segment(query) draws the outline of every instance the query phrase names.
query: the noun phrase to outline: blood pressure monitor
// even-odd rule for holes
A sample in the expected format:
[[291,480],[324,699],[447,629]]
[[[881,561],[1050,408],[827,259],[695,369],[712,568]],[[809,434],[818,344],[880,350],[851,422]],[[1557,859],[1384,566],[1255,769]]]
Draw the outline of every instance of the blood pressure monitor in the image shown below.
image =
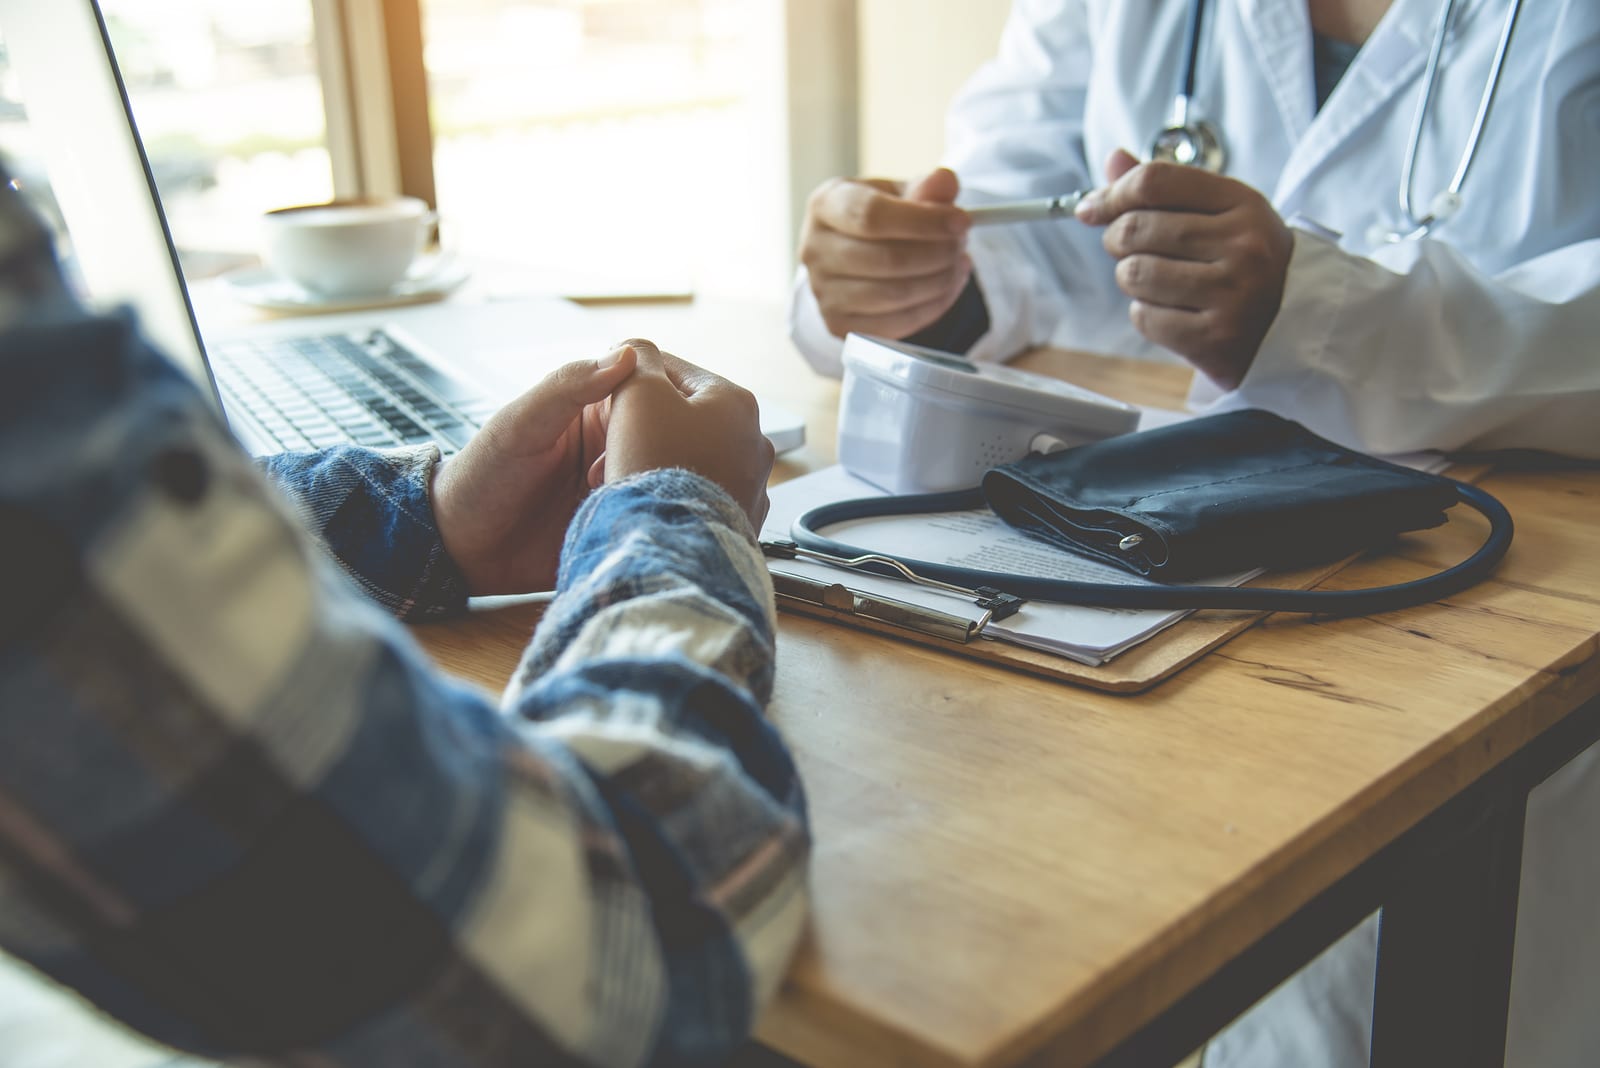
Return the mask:
[[997,364],[976,362],[912,344],[852,333],[845,338],[837,452],[841,464],[852,474],[894,494],[938,492],[976,486],[988,468],[1017,460],[1031,452],[1084,443],[1135,430],[1139,417],[1138,408],[1056,379]]

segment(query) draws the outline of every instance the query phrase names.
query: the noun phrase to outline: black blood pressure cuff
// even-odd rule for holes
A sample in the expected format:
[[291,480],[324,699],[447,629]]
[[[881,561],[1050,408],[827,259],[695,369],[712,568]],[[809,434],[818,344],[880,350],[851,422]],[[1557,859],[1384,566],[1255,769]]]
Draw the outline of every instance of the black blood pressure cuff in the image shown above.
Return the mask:
[[1049,455],[1036,455],[987,471],[981,488],[992,509],[1011,525],[1062,547],[1165,582],[1257,569],[1298,567],[1333,560],[1380,545],[1401,533],[1438,526],[1458,496],[1453,481],[1391,464],[1336,445],[1295,423],[1262,410],[1247,410],[1200,418],[1162,428],[1110,438]]
[[974,274],[969,280],[955,302],[937,321],[913,334],[898,340],[939,351],[960,355],[965,355],[990,328],[990,320],[985,299]]

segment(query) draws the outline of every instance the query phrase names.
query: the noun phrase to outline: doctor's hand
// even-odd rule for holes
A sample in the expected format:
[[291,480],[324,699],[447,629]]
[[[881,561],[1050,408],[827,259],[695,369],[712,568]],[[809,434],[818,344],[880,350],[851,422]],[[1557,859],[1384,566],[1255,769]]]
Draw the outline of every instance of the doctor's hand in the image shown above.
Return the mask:
[[761,434],[757,402],[749,391],[637,338],[625,343],[637,356],[637,372],[617,389],[610,406],[603,469],[604,482],[659,468],[686,468],[721,486],[745,512],[757,533],[768,513],[767,481],[774,461],[774,446]]
[[598,360],[581,360],[561,367],[494,414],[463,450],[436,468],[431,492],[435,520],[445,549],[460,568],[473,595],[517,593],[553,588],[562,544],[571,518],[598,478],[597,462],[604,456],[611,395],[635,372],[636,352],[624,344]]
[[1129,312],[1134,326],[1144,337],[1181,355],[1225,390],[1235,388],[1245,376],[1280,307],[1293,244],[1291,232],[1265,197],[1244,183],[1195,168],[1160,162],[1142,163],[1120,149],[1107,164],[1108,185],[1080,203],[1077,214],[1082,222],[1105,227],[1103,246],[1116,260],[1116,283],[1133,301]]
[[902,339],[938,320],[954,303],[966,285],[973,266],[966,253],[966,235],[970,225],[966,213],[953,205],[960,186],[955,173],[940,167],[907,190],[903,183],[879,179],[833,179],[818,187],[809,198],[801,234],[799,258],[808,270],[810,284],[828,329],[839,337],[852,330]]

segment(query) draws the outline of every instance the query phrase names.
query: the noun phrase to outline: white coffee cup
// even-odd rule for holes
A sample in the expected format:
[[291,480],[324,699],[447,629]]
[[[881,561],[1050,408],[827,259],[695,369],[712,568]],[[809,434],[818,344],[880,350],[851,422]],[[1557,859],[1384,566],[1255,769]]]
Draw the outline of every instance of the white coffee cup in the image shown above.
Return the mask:
[[426,244],[437,217],[423,200],[404,196],[395,198],[342,200],[283,208],[265,213],[261,222],[261,253],[267,268],[314,293],[325,297],[348,297],[385,294],[404,278]]

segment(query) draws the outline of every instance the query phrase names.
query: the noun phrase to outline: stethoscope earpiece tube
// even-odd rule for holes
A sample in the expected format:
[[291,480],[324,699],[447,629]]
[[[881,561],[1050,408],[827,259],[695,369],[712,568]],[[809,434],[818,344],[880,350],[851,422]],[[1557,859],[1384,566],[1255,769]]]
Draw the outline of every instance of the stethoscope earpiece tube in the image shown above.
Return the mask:
[[[1309,613],[1332,616],[1376,614],[1431,603],[1471,587],[1489,576],[1509,549],[1514,533],[1513,517],[1499,500],[1477,487],[1453,480],[1458,500],[1486,516],[1491,531],[1479,549],[1463,562],[1424,578],[1383,587],[1332,591],[1215,586],[1141,585],[1090,583],[991,572],[895,556],[901,563],[921,576],[964,587],[991,587],[1021,598],[1090,607],[1179,610],[1213,609]],[[859,499],[827,504],[807,511],[792,524],[791,537],[795,544],[816,553],[845,558],[884,553],[834,541],[815,532],[828,525],[865,518],[968,510],[987,506],[980,489],[942,493]],[[899,578],[889,567],[867,565],[860,570]]]

